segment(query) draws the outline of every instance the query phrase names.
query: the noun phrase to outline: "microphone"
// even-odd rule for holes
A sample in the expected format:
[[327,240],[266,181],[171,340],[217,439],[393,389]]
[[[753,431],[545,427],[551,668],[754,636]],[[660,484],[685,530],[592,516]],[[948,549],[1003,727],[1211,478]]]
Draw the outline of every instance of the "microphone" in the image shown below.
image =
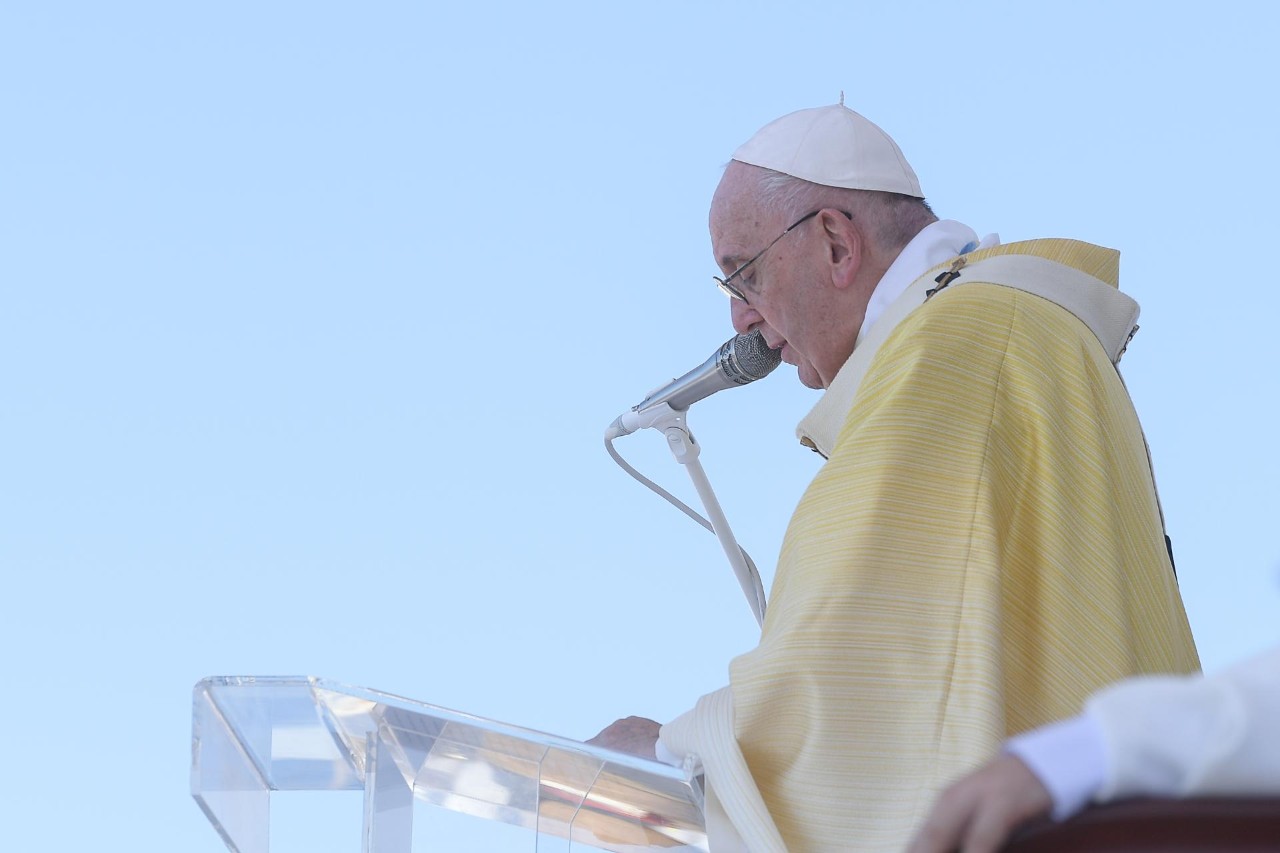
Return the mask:
[[755,381],[771,373],[781,362],[781,352],[769,348],[758,330],[729,339],[701,365],[649,394],[646,398],[616,420],[612,428],[617,428],[619,436],[629,434],[639,427],[639,416],[656,406],[666,403],[674,410],[682,411],[713,393]]

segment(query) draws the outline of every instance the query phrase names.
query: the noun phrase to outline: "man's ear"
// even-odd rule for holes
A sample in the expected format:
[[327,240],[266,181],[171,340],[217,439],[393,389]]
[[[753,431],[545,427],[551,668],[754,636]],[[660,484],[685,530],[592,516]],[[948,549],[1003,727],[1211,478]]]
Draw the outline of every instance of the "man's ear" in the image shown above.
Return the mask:
[[865,250],[865,243],[862,233],[845,213],[829,208],[821,211],[818,216],[818,226],[822,230],[832,282],[839,289],[844,289],[852,286],[863,261]]

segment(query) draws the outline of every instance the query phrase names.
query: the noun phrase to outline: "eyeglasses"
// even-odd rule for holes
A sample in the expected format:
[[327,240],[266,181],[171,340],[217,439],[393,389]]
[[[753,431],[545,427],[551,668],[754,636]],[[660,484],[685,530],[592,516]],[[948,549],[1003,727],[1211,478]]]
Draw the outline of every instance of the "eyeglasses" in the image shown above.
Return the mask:
[[722,293],[731,298],[747,302],[747,297],[738,285],[733,282],[740,277],[744,271],[758,260],[774,245],[789,233],[803,223],[817,215],[821,210],[815,210],[805,215],[788,227],[777,237],[769,243],[759,252],[736,269],[724,279],[713,275],[713,279]]
[[[775,244],[797,227],[820,213],[821,209],[810,212],[803,216],[786,229],[754,256],[742,264],[725,278],[713,276],[719,290],[730,298],[748,302],[747,297],[741,288],[735,283],[735,279],[739,278],[745,270],[762,257]],[[841,211],[849,219],[853,218],[849,212]]]

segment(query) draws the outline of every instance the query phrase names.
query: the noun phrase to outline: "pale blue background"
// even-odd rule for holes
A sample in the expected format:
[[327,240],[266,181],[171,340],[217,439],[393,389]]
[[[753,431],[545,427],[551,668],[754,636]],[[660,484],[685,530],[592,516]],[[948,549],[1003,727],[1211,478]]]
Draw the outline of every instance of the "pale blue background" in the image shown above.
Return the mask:
[[[1143,304],[1142,330],[1122,365],[1152,445],[1187,608],[1208,670],[1280,640],[1275,368],[1280,297],[1272,260],[1277,190],[1275,7],[1256,3],[805,3],[500,4],[51,2],[4,5],[0,21],[0,559],[4,580],[5,827],[13,849],[215,851],[223,848],[187,794],[191,685],[210,674],[317,674],[578,738],[629,712],[666,720],[724,681],[728,658],[751,647],[756,629],[715,540],[627,478],[602,450],[603,427],[651,388],[698,363],[731,334],[725,301],[712,286],[705,208],[734,146],[778,114],[845,98],[899,140],[938,213],[1011,240],[1066,235],[1122,249],[1122,286]],[[794,443],[792,426],[816,399],[786,367],[762,383],[699,404],[690,419],[729,519],[770,580],[786,517],[820,460]],[[620,445],[641,468],[688,496],[687,480],[654,433]],[[333,850],[358,850],[358,812],[348,838],[325,837]]]

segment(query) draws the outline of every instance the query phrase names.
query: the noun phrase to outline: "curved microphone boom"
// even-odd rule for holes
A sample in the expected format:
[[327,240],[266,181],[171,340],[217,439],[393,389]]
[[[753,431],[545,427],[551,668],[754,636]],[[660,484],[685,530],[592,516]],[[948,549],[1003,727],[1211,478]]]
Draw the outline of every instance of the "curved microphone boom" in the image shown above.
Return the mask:
[[778,367],[781,361],[781,352],[768,347],[759,331],[755,331],[736,336],[727,341],[701,365],[649,394],[646,398],[616,420],[611,429],[617,429],[617,435],[629,434],[639,428],[639,416],[648,410],[665,403],[675,410],[685,410],[695,403],[716,392],[752,382],[764,377]]
[[[756,332],[731,338],[700,366],[656,390],[613,422],[605,432],[605,446],[610,455],[624,470],[678,508],[716,536],[722,547],[758,624],[763,625],[766,603],[764,588],[756,565],[735,539],[699,461],[700,448],[687,427],[685,412],[691,405],[718,391],[749,383],[766,376],[781,363],[781,353],[768,347],[760,333]],[[704,518],[669,492],[642,475],[622,459],[612,444],[616,438],[649,426],[663,433],[675,458],[688,472],[707,512],[708,518]]]

